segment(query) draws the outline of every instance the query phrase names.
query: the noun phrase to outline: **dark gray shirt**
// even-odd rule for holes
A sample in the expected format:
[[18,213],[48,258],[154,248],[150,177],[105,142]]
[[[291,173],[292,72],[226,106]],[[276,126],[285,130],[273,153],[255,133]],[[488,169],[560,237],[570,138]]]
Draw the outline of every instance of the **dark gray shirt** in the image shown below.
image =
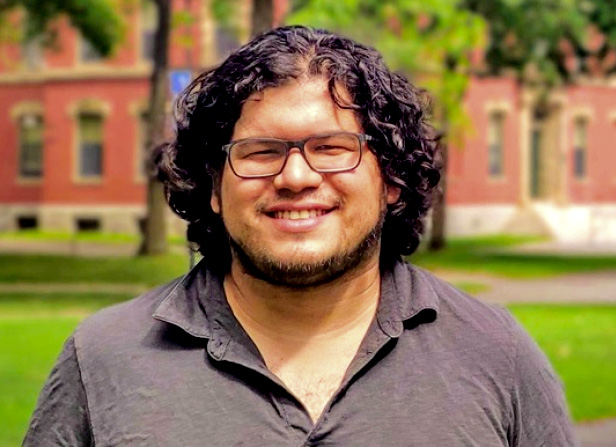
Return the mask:
[[220,279],[198,265],[189,275],[126,303],[102,311],[83,322],[68,341],[43,390],[23,445],[28,446],[149,446],[248,446],[252,447],[307,446],[484,446],[562,447],[575,445],[561,386],[544,355],[504,309],[479,302],[424,271],[399,262],[393,270],[382,273],[381,297],[375,318],[339,388],[314,425],[302,404],[266,367],[260,353],[234,317],[226,301]]

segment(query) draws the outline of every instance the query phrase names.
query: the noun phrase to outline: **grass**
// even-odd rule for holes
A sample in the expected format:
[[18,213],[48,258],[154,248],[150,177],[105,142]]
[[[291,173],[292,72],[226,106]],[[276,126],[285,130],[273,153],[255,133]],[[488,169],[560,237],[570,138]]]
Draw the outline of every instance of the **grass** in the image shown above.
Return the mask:
[[[0,446],[19,445],[24,434],[38,394],[66,338],[82,318],[99,308],[131,298],[125,294],[66,294],[6,293],[0,295],[0,419],[4,422],[0,433]],[[514,305],[511,310],[546,352],[564,382],[573,417],[578,421],[616,416],[616,332],[616,306],[540,305]]]
[[446,249],[435,253],[426,250],[422,248],[410,257],[411,262],[433,271],[445,270],[467,272],[523,279],[532,278],[540,278],[573,273],[581,273],[605,270],[616,270],[616,255],[586,255],[582,256],[564,255],[547,255],[528,253],[519,253],[504,250],[515,246],[531,242],[537,242],[537,238],[509,236],[493,236],[480,238],[464,238],[450,240]]
[[119,257],[83,258],[67,256],[43,255],[22,255],[0,254],[0,283],[93,283],[105,283],[158,285],[183,274],[189,269],[189,263],[188,256],[183,254],[170,254],[162,256],[148,257]]
[[574,420],[581,421],[616,416],[616,306],[604,305],[587,306],[581,305],[514,305],[509,307],[519,321],[529,332],[548,356],[565,385],[567,398]]
[[[124,243],[136,244],[140,242],[140,236],[136,234],[108,233],[97,231],[63,232],[54,232],[35,230],[21,230],[9,232],[0,232],[0,240],[16,241],[43,242],[91,242],[103,244],[126,244]],[[186,241],[183,236],[170,236],[167,240],[174,245],[185,245]]]
[[126,295],[94,294],[0,294],[0,418],[2,425],[0,432],[0,446],[4,447],[20,445],[39,392],[64,342],[82,318],[99,308],[130,298]]

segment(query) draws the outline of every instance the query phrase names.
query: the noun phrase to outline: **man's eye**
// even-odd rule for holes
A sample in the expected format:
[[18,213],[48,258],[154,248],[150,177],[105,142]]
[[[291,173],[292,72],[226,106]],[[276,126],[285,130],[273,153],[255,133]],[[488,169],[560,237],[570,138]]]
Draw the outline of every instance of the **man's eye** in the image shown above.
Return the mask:
[[275,149],[271,149],[263,148],[264,149],[255,150],[248,152],[245,154],[245,158],[255,159],[276,157],[280,156],[280,151]]
[[321,153],[332,154],[344,152],[351,150],[353,150],[349,148],[341,145],[319,145],[314,148],[314,152]]

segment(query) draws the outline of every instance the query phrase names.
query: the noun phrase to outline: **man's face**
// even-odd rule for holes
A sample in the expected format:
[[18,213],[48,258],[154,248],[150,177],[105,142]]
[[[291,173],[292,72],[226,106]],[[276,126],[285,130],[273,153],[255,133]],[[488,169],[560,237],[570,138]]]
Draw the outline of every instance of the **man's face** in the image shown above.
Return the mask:
[[[364,146],[361,164],[350,172],[320,174],[311,169],[297,148],[291,149],[286,165],[280,174],[268,178],[246,179],[237,177],[226,162],[221,180],[220,195],[214,194],[211,200],[212,210],[221,214],[226,228],[232,240],[233,262],[239,262],[250,273],[273,283],[291,286],[304,286],[324,283],[369,260],[378,260],[381,227],[387,203],[394,203],[399,195],[399,189],[384,186],[376,157]],[[341,131],[361,133],[362,129],[352,111],[338,108],[331,98],[325,80],[319,77],[313,77],[266,90],[249,98],[244,105],[241,115],[234,128],[232,140],[260,137],[300,140],[313,135]],[[347,93],[339,88],[341,94]]]

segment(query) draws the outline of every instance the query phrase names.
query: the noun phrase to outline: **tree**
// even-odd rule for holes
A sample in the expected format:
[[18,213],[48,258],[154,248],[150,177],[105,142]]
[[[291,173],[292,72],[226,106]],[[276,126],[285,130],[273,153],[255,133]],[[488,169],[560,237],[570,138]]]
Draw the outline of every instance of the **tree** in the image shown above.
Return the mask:
[[146,172],[148,173],[146,214],[141,243],[139,250],[139,255],[153,255],[162,254],[168,252],[166,217],[167,209],[163,184],[158,180],[154,161],[155,149],[165,143],[166,113],[166,104],[168,97],[168,58],[171,27],[171,0],[152,0],[157,10],[158,21],[154,38],[154,49],[153,68],[151,76],[146,141],[147,153],[152,154],[147,160],[147,167]]
[[45,34],[53,38],[50,27],[53,20],[63,15],[67,17],[71,23],[92,45],[95,49],[103,55],[109,55],[120,41],[123,34],[123,24],[116,10],[117,6],[112,0],[0,0],[0,26],[5,25],[7,17],[11,11],[22,9],[26,14],[26,23],[25,32],[21,37],[29,39]]
[[[146,144],[149,152],[154,155],[148,158],[148,174],[146,215],[139,255],[153,255],[165,253],[168,249],[166,234],[166,205],[164,188],[158,179],[154,163],[156,148],[160,147],[165,141],[166,116],[165,109],[168,87],[167,82],[169,45],[172,19],[171,0],[152,0],[156,6],[158,15],[158,24],[155,32],[154,61],[151,83]],[[273,14],[273,7],[272,0],[254,0],[251,17],[251,33],[254,35],[271,27]],[[231,16],[239,6],[238,0],[214,0],[212,5],[215,18],[227,24],[229,28],[233,28]]]
[[255,36],[272,28],[274,8],[273,0],[253,0],[251,16],[251,36]]

